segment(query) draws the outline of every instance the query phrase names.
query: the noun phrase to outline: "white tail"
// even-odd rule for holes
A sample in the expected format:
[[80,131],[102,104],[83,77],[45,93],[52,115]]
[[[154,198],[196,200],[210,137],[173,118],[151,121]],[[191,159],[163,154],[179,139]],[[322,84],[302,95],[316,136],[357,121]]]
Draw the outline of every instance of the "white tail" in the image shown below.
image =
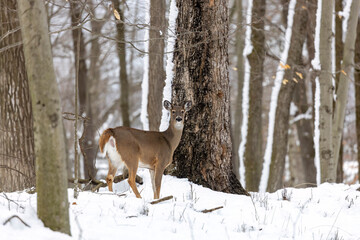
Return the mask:
[[163,132],[151,131],[146,131],[125,127],[110,128],[104,131],[100,137],[99,142],[101,152],[105,153],[109,163],[109,171],[106,179],[109,190],[112,191],[113,179],[118,169],[125,165],[127,167],[129,174],[128,182],[137,197],[141,198],[136,186],[135,179],[138,167],[149,168],[154,194],[154,198],[158,199],[160,195],[161,182],[163,173],[166,167],[172,162],[173,154],[180,141],[184,124],[184,115],[191,107],[191,102],[187,102],[182,106],[177,106],[173,105],[168,101],[164,101],[164,107],[171,112],[170,124],[167,130]]

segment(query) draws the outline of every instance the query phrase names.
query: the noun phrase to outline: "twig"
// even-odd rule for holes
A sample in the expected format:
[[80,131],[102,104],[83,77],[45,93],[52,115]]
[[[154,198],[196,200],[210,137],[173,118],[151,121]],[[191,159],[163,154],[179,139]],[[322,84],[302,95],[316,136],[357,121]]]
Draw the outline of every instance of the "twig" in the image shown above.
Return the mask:
[[203,213],[207,213],[212,212],[216,210],[224,208],[222,207],[224,206],[220,206],[215,208],[210,209],[206,209],[201,211]]
[[3,224],[4,225],[6,225],[11,219],[16,218],[20,220],[25,226],[30,228],[30,225],[29,225],[25,222],[18,216],[16,215],[14,215],[12,216],[6,220]]
[[153,205],[164,201],[172,199],[174,197],[172,195],[162,198],[159,199],[151,202],[149,203]]

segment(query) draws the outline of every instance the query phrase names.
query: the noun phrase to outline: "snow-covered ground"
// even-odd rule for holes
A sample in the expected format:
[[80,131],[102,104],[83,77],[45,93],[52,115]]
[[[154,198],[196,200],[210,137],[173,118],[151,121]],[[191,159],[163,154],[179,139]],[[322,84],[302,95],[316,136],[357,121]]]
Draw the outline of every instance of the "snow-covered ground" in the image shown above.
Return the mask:
[[[28,194],[24,192],[0,193],[0,239],[78,239],[226,239],[360,239],[360,197],[359,184],[349,186],[342,184],[323,184],[316,188],[300,189],[289,188],[270,194],[251,193],[253,198],[216,192],[191,183],[185,179],[179,179],[169,176],[164,176],[162,184],[161,197],[173,195],[173,199],[153,205],[149,204],[153,199],[152,189],[148,172],[142,169],[138,174],[144,178],[144,184],[137,186],[144,199],[136,199],[125,180],[115,185],[115,195],[103,188],[99,193],[81,192],[77,201],[72,196],[73,191],[69,188],[70,217],[72,237],[45,228],[36,215],[36,194]],[[13,218],[6,225],[2,224],[13,215],[17,215],[31,227],[27,227],[17,218]],[[208,213],[201,213],[202,210],[215,208],[220,206],[224,208]]]

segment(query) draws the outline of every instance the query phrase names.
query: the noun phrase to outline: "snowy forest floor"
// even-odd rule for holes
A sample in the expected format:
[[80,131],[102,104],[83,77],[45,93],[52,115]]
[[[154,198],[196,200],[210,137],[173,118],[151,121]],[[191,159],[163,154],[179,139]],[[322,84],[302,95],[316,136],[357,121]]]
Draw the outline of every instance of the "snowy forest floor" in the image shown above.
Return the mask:
[[[36,194],[30,194],[23,192],[0,193],[0,240],[27,239],[134,239],[232,239],[320,239],[335,240],[360,239],[360,197],[359,184],[352,185],[340,184],[323,184],[315,188],[300,189],[288,188],[280,190],[274,193],[251,193],[251,197],[228,194],[213,191],[191,183],[185,179],[180,179],[165,175],[162,182],[161,197],[172,195],[173,199],[152,205],[153,196],[150,178],[147,170],[140,170],[139,174],[144,180],[144,185],[137,185],[144,199],[137,199],[125,181],[115,184],[115,193],[108,192],[106,188],[101,189],[99,193],[81,192],[78,199],[73,199],[73,189],[68,189],[70,208],[70,220],[72,237],[51,230],[43,226],[36,213]],[[201,213],[202,210],[215,208],[224,207],[208,213]],[[4,225],[7,220],[14,215],[19,216],[13,218]],[[29,227],[24,225],[19,218],[25,222]]]

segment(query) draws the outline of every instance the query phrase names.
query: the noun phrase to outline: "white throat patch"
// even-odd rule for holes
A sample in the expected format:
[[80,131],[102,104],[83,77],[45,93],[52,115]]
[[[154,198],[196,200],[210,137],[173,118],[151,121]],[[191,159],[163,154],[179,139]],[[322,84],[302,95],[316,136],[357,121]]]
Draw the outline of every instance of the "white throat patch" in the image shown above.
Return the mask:
[[175,124],[175,128],[178,130],[182,130],[184,126],[183,122],[176,122]]

